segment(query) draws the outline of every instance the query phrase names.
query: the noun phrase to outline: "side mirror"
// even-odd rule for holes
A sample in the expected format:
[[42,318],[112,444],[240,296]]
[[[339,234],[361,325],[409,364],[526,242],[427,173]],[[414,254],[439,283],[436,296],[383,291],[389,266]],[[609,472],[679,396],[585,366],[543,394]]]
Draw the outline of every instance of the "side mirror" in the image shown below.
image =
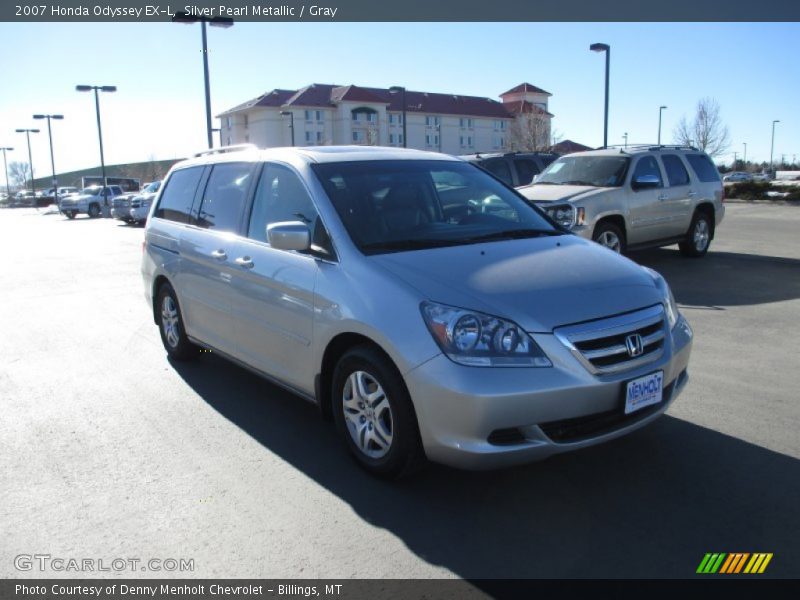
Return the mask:
[[284,250],[289,250],[304,251],[309,249],[311,244],[311,238],[309,228],[305,223],[298,221],[287,221],[285,222],[278,222],[267,225],[267,239],[270,245],[274,248]]
[[537,175],[534,175],[531,183],[537,183],[540,178],[540,174],[535,174]]
[[661,181],[659,177],[655,175],[651,175],[645,174],[636,177],[632,183],[632,187],[634,190],[647,189],[657,188],[661,186]]

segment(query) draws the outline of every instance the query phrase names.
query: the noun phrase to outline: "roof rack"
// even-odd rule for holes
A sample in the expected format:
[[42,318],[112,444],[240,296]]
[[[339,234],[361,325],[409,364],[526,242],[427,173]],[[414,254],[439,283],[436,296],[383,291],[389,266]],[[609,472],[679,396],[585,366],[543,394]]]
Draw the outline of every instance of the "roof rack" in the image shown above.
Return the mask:
[[[626,150],[640,150],[644,149],[652,151],[665,149],[674,150],[687,150],[698,151],[698,148],[690,145],[675,144],[669,145],[662,144],[634,143],[630,143],[626,144],[618,144],[608,145],[607,148]],[[603,149],[602,147],[597,149]]]
[[198,157],[216,154],[219,154],[257,149],[256,144],[245,143],[247,144],[239,144],[210,149],[198,152],[192,155],[194,157]]

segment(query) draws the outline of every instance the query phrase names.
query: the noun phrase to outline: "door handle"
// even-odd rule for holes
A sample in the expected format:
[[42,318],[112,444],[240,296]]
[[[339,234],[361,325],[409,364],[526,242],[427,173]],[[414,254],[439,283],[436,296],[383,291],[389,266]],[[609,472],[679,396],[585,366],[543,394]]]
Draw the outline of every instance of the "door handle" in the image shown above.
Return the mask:
[[692,191],[691,191],[688,192],[688,196],[689,198],[693,198],[697,195],[696,192]]
[[663,201],[667,200],[668,198],[666,194],[662,194],[658,196],[658,200]]
[[254,267],[254,261],[248,256],[240,257],[236,258],[234,262],[239,266],[245,268],[250,269]]
[[220,250],[216,250],[211,252],[211,257],[212,257],[220,261],[223,261],[227,259],[227,255],[225,251],[221,249]]

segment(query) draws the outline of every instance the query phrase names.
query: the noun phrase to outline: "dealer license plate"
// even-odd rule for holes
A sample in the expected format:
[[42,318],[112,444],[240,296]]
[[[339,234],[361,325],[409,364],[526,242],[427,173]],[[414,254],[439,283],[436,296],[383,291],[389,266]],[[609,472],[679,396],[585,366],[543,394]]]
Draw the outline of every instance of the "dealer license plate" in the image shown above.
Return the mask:
[[659,371],[636,379],[627,383],[625,405],[625,414],[629,414],[648,406],[662,402],[663,386],[663,372]]

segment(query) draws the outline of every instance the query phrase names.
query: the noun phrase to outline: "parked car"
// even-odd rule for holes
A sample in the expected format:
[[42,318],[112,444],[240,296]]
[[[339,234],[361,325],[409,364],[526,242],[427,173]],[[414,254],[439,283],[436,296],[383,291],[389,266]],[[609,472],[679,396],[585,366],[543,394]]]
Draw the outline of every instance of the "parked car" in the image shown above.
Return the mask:
[[125,222],[126,224],[130,224],[134,222],[130,214],[132,200],[139,195],[139,192],[124,192],[120,195],[115,197],[111,202],[111,214],[112,218]]
[[540,173],[550,164],[558,158],[558,154],[542,152],[513,152],[509,153],[479,153],[468,155],[462,155],[461,158],[479,166],[491,173],[509,186],[518,187],[530,184],[535,176]]
[[23,207],[31,207],[36,206],[36,198],[35,193],[28,190],[21,190],[16,193],[12,206]]
[[425,459],[464,468],[488,468],[521,463],[603,442],[636,430],[660,416],[685,386],[693,335],[662,276],[562,229],[515,192],[476,166],[444,154],[374,147],[323,147],[206,151],[171,168],[146,226],[141,270],[146,298],[168,355],[177,361],[199,357],[201,346],[246,367],[318,405],[323,415],[334,420],[343,443],[362,467],[379,476],[394,477],[410,472]]
[[765,172],[757,173],[752,174],[752,180],[758,182],[768,182],[774,179],[771,173]]
[[733,172],[727,174],[723,176],[723,182],[727,183],[742,182],[748,182],[753,181],[753,177],[750,173],[744,172]]
[[145,186],[142,193],[133,198],[129,213],[131,220],[134,224],[141,225],[146,223],[152,203],[156,196],[161,185],[160,181],[150,183]]
[[704,256],[724,215],[723,188],[717,168],[706,153],[689,147],[667,146],[641,146],[624,149],[603,149],[565,155],[554,162],[529,186],[519,189],[521,194],[546,211],[553,220],[580,236],[597,242],[618,253],[641,248],[678,244],[682,254],[692,257]]
[[120,187],[115,185],[105,187],[105,193],[103,186],[90,186],[85,188],[78,193],[69,195],[59,201],[59,211],[70,219],[74,219],[79,214],[86,214],[91,218],[96,218],[100,216],[102,212],[102,208],[107,200],[110,206],[114,198],[123,193]]

